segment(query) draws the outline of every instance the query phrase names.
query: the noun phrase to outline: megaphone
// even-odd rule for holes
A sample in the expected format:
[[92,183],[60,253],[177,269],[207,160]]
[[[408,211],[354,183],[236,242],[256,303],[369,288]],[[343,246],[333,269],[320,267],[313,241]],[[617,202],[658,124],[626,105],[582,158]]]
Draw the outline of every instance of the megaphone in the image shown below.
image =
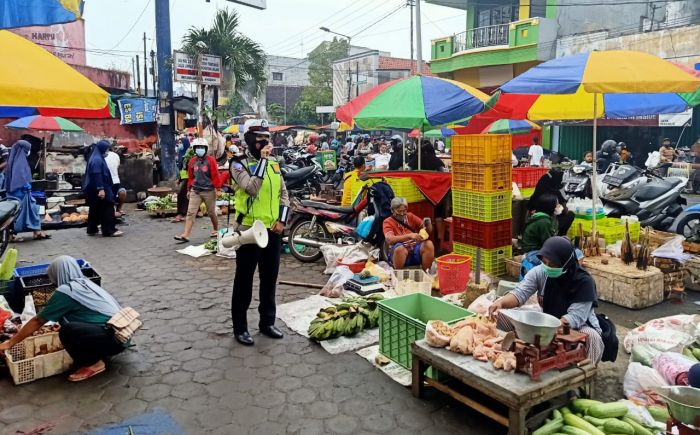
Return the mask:
[[265,248],[268,243],[268,236],[267,229],[261,221],[255,220],[251,228],[244,231],[237,231],[232,235],[225,237],[220,241],[225,248],[236,248],[242,245],[255,243],[261,248]]

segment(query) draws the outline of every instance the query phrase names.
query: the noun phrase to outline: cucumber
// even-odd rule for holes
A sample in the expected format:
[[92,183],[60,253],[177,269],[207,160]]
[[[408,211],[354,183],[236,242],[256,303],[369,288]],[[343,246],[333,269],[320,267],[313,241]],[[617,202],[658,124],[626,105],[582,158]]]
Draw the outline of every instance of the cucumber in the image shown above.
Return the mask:
[[606,421],[604,425],[604,432],[607,434],[613,434],[611,433],[620,434],[635,435],[635,430],[630,424],[620,420],[611,418]]
[[584,419],[572,414],[564,415],[564,421],[568,426],[573,426],[586,432],[591,435],[605,435],[604,432],[598,429],[593,425]]
[[629,412],[627,407],[624,403],[616,402],[611,403],[606,403],[598,405],[593,406],[588,409],[587,414],[594,417],[603,419],[608,418],[617,418],[625,416]]
[[569,414],[573,413],[572,412],[569,407],[565,406],[561,408],[560,407],[560,411],[562,415],[563,416]]
[[562,428],[562,432],[568,435],[590,435],[590,433],[576,427],[572,426],[565,426]]
[[584,421],[585,420],[597,427],[599,426],[603,426],[604,425],[606,420],[605,419],[601,419],[587,415],[587,416],[584,417]]
[[9,248],[0,266],[0,280],[10,280],[14,272],[15,267],[18,253],[15,248]]
[[623,416],[622,421],[627,423],[633,427],[634,431],[634,435],[654,435],[652,432],[643,427],[643,426],[633,419],[629,417],[624,417]]
[[562,414],[558,409],[554,409],[552,415],[552,419],[555,420],[561,420],[563,419],[563,415]]
[[700,348],[696,347],[697,348],[693,348],[692,351],[693,354],[696,359],[700,360]]
[[667,408],[659,406],[648,406],[647,409],[650,414],[654,419],[654,420],[665,424],[670,417],[670,415],[668,411]]
[[579,399],[581,398],[572,400],[572,407],[576,410],[585,413],[591,406],[598,405],[603,403],[599,401],[587,399]]
[[682,352],[683,355],[690,359],[694,361],[698,361],[698,360],[695,356],[693,351],[687,347],[683,347]]
[[555,420],[542,426],[533,432],[532,435],[552,435],[560,431],[564,427],[563,421],[559,420]]

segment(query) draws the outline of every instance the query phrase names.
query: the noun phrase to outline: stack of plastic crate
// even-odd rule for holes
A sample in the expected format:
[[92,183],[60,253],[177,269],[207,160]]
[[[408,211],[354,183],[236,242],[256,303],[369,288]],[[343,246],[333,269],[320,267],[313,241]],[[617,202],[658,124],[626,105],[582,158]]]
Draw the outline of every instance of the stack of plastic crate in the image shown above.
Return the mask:
[[[509,135],[457,135],[452,137],[452,167],[453,179],[452,186],[453,208],[453,251],[458,254],[468,255],[475,259],[477,248],[481,248],[482,270],[495,275],[505,274],[505,259],[512,257],[511,221],[512,215],[512,186],[511,139]],[[475,267],[474,260],[471,267]]]

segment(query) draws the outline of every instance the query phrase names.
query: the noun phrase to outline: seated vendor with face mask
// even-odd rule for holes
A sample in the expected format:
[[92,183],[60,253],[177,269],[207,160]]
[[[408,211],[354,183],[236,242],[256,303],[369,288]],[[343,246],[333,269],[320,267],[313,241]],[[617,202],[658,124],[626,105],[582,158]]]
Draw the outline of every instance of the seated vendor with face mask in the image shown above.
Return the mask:
[[420,265],[422,270],[426,270],[430,268],[434,260],[434,245],[428,238],[428,234],[431,230],[429,223],[427,227],[422,219],[412,213],[408,212],[408,204],[405,198],[394,197],[390,205],[392,215],[384,220],[383,229],[386,241],[389,247],[388,259],[390,264],[396,269],[402,269],[407,266],[415,266]]
[[589,274],[579,265],[574,248],[567,237],[551,237],[543,245],[538,255],[542,263],[530,270],[511,292],[496,300],[489,308],[489,316],[496,317],[499,330],[513,331],[513,325],[503,316],[498,315],[498,310],[520,307],[533,295],[537,293],[537,298],[542,311],[559,319],[562,324],[587,335],[586,349],[588,358],[595,364],[600,362],[605,348],[601,334],[602,330],[594,309],[597,305],[597,294],[595,282]]

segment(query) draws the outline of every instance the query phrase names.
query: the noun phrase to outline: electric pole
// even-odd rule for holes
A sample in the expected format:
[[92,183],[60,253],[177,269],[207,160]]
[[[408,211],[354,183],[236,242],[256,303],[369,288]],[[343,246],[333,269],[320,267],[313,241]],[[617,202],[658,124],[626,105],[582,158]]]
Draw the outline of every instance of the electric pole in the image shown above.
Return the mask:
[[148,73],[146,43],[146,32],[144,32],[143,35],[143,48],[144,70],[144,87],[145,91],[144,94],[147,98],[148,96]]
[[159,109],[158,136],[160,148],[161,175],[164,180],[174,180],[177,173],[175,154],[175,146],[174,113],[172,105],[173,91],[171,34],[170,27],[169,0],[155,0],[156,39],[159,92],[157,96],[159,100]]
[[410,56],[411,64],[414,60],[414,16],[413,14],[414,0],[407,0],[410,8]]
[[136,89],[136,74],[135,63],[134,58],[131,59],[132,65],[132,77],[134,89]]
[[140,70],[139,55],[136,55],[136,70],[137,90],[137,94],[141,95],[141,87]]
[[154,97],[157,98],[157,89],[156,79],[157,81],[156,74],[155,52],[156,51],[152,50],[150,51],[151,65],[150,72],[152,77],[152,81],[153,87]]

